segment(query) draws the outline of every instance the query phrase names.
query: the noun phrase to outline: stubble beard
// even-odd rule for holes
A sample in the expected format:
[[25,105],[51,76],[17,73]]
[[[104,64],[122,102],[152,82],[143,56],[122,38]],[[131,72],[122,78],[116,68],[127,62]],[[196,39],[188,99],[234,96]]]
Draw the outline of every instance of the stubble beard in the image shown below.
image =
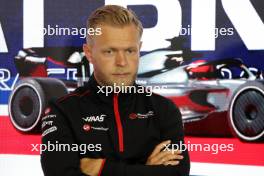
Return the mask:
[[103,73],[99,71],[98,71],[94,73],[96,74],[95,75],[96,81],[97,81],[99,85],[104,86],[133,86],[134,82],[135,84],[136,77],[136,73],[129,75],[125,78],[115,78],[115,76],[111,75],[106,75]]

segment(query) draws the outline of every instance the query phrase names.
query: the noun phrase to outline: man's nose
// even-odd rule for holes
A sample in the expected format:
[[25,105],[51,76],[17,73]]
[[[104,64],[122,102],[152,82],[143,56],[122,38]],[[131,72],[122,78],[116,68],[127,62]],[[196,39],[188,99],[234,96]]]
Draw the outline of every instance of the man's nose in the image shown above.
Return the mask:
[[118,52],[116,56],[116,60],[115,58],[116,62],[115,60],[117,66],[126,66],[127,64],[127,60],[125,54],[122,52]]

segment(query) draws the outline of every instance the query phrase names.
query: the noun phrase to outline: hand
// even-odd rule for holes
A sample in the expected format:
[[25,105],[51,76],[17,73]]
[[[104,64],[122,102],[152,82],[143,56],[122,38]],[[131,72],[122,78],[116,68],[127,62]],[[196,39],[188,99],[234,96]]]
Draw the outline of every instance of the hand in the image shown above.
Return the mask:
[[98,159],[86,158],[82,158],[80,161],[80,165],[81,171],[85,174],[92,176],[97,176],[99,173],[103,160],[104,159]]
[[181,151],[177,150],[171,151],[173,150],[168,151],[164,151],[162,150],[165,146],[166,145],[170,144],[172,142],[169,140],[167,141],[165,141],[157,145],[151,154],[148,158],[146,164],[147,165],[166,165],[164,166],[171,165],[178,165],[179,163],[178,159],[179,160],[183,159],[183,156],[181,155]]

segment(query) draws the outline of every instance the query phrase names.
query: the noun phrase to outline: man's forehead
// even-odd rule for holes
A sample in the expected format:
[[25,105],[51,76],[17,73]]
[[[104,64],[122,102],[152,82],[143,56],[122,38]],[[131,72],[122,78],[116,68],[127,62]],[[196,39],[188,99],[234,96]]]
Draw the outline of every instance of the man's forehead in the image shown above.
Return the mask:
[[129,37],[134,38],[139,36],[139,33],[134,25],[130,24],[132,25],[120,26],[102,26],[101,31],[102,29],[102,35],[105,36],[110,37],[108,38],[121,37]]
[[139,32],[138,32],[136,28],[133,24],[121,27],[114,26],[108,25],[97,26],[100,27],[101,27],[101,35],[93,36],[92,39],[94,44],[97,44],[101,46],[99,47],[103,47],[122,48],[126,48],[135,47],[139,44],[140,40]]

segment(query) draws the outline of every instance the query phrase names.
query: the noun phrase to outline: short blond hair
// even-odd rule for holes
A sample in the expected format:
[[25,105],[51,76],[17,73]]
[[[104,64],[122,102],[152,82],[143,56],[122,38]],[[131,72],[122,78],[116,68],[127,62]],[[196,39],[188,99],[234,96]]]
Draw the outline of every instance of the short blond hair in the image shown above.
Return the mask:
[[[102,24],[105,24],[115,26],[120,26],[120,27],[132,24],[134,24],[138,30],[141,38],[143,31],[143,29],[142,24],[135,13],[132,10],[124,8],[124,7],[116,5],[105,5],[107,6],[103,6],[95,10],[89,17],[87,23],[87,28],[95,28],[98,26]],[[87,35],[88,37],[90,36],[88,35]]]

